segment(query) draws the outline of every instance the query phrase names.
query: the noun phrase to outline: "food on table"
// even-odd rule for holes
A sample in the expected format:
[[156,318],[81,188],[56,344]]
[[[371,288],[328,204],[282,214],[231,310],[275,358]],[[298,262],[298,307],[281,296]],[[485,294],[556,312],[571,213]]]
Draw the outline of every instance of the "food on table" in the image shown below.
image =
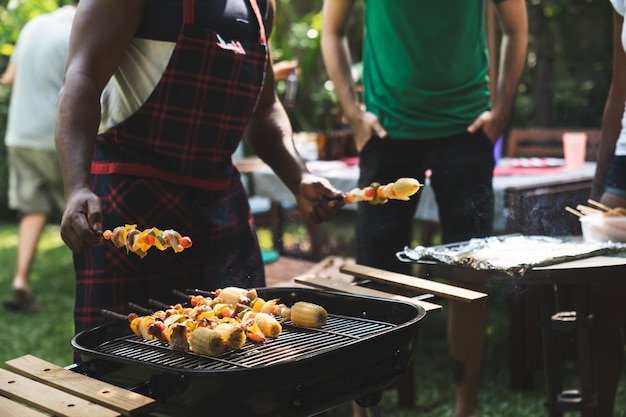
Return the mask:
[[592,199],[588,199],[588,202],[598,208],[593,208],[583,205],[577,205],[578,212],[568,207],[565,208],[571,212],[578,215],[580,217],[583,215],[591,214],[592,215],[601,215],[604,217],[626,217],[626,208],[622,207],[618,207],[612,208],[606,205],[596,201]]
[[621,207],[617,207],[604,212],[603,215],[605,217],[626,217],[626,208]]
[[137,229],[135,224],[127,224],[123,226],[116,227],[112,230],[104,230],[103,235],[104,239],[109,240],[118,248],[126,248],[127,252],[131,252],[143,258],[147,255],[147,251],[152,247],[156,247],[161,250],[165,250],[170,247],[177,253],[192,246],[192,242],[190,238],[182,235],[173,229],[161,230],[155,227],[141,231]]
[[587,201],[597,208],[590,207],[580,204],[574,209],[566,206],[566,210],[578,216],[580,219],[584,241],[593,242],[603,242],[608,241],[620,243],[626,243],[626,208],[622,207],[618,207],[612,208],[590,199]]
[[201,355],[215,356],[229,350],[241,349],[247,341],[254,343],[263,343],[269,338],[278,338],[282,332],[282,323],[288,320],[294,325],[313,328],[321,328],[326,322],[329,314],[322,306],[309,302],[299,301],[289,307],[277,299],[265,300],[258,296],[255,289],[249,290],[236,287],[225,287],[214,292],[214,297],[199,295],[189,296],[190,306],[186,307],[181,304],[172,305],[168,309],[155,311],[151,314],[141,316],[135,313],[128,314],[127,319],[134,334],[146,340],[157,340],[169,344],[172,350],[190,351]]
[[421,186],[418,180],[411,178],[401,178],[396,181],[383,185],[377,183],[373,183],[369,186],[362,189],[356,187],[344,196],[345,203],[353,203],[362,201],[366,201],[372,204],[383,204],[387,203],[389,199],[395,199],[408,201],[409,197],[417,193]]

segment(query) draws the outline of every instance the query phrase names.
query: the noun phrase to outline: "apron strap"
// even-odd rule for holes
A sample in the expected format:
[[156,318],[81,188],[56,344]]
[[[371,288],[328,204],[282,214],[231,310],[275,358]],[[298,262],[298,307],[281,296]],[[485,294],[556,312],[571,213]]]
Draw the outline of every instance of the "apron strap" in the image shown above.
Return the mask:
[[183,20],[184,24],[192,25],[194,23],[195,1],[193,0],[183,0]]
[[249,0],[252,8],[256,16],[259,25],[260,31],[260,40],[262,44],[266,44],[267,43],[264,23],[261,12],[260,11],[256,0]]
[[[190,25],[194,24],[195,2],[194,0],[183,0],[183,18],[184,24],[188,24]],[[259,32],[261,44],[266,44],[267,42],[264,24],[264,22],[256,0],[249,0],[258,22],[260,33]]]

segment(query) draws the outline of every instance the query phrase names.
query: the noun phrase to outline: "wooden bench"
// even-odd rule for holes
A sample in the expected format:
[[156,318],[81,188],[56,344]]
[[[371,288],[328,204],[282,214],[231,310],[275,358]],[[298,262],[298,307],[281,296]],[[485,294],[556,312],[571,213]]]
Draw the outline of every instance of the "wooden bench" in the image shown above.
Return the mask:
[[157,402],[153,399],[133,392],[63,368],[31,355],[27,355],[5,362],[5,369],[0,369],[0,416],[44,417],[51,414],[61,417],[105,417],[138,416],[155,407]]

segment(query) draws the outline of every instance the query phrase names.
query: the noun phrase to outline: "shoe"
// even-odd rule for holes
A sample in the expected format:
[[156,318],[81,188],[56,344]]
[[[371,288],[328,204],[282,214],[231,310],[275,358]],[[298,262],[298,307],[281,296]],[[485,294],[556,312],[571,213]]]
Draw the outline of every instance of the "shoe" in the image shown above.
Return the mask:
[[35,311],[39,310],[39,306],[33,296],[30,292],[23,289],[13,289],[13,300],[4,300],[3,303],[4,308],[17,312],[22,311]]

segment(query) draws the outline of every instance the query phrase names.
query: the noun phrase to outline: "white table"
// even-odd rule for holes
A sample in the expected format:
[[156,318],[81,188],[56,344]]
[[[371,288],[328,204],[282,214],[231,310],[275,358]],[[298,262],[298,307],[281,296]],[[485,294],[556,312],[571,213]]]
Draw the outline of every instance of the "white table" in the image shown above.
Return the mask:
[[[507,219],[510,213],[505,200],[506,191],[513,188],[526,187],[541,187],[547,184],[572,182],[593,179],[595,171],[595,163],[587,162],[583,168],[579,170],[558,169],[538,174],[528,175],[498,175],[493,178],[495,218],[494,217],[494,231],[504,231]],[[254,167],[248,166],[245,170],[250,174],[255,195],[262,196],[285,205],[295,205],[295,199],[291,193],[267,165],[257,163]],[[357,186],[359,171],[358,165],[349,165],[340,161],[313,161],[308,163],[309,169],[316,175],[327,178],[335,187],[346,192]],[[426,185],[420,191],[420,202],[416,214],[416,220],[438,221],[437,207],[432,190]],[[355,205],[346,205],[345,209],[354,210]],[[507,163],[507,159],[503,158],[500,163]]]

